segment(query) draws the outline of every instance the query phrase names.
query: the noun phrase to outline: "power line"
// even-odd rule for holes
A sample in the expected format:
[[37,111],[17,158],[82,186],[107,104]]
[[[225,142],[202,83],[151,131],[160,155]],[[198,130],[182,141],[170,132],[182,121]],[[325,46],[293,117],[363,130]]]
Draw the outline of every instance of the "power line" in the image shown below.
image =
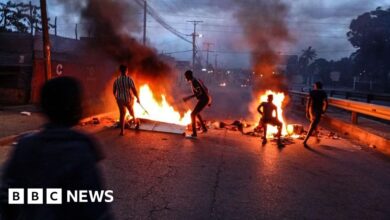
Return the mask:
[[[174,28],[164,21],[152,7],[148,4],[146,6],[146,9],[149,15],[153,17],[159,24],[172,33],[183,40],[189,43],[193,43],[187,39],[184,34],[178,31]],[[144,4],[141,3],[140,0],[135,0],[136,3],[142,7],[145,7]]]

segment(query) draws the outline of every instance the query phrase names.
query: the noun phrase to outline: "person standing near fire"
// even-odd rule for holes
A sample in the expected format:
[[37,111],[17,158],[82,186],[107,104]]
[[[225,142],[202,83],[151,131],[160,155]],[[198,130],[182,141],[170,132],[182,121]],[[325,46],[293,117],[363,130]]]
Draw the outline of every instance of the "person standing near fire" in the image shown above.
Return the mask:
[[191,113],[192,130],[192,134],[185,137],[190,138],[197,138],[196,122],[196,118],[198,118],[202,128],[202,132],[205,133],[207,132],[207,128],[204,123],[200,114],[200,113],[206,106],[211,104],[211,98],[209,94],[208,90],[203,83],[203,82],[193,77],[193,73],[190,69],[185,72],[185,77],[188,82],[191,83],[193,94],[184,98],[183,99],[184,102],[196,97],[198,99],[198,103],[196,105],[194,109]]
[[278,113],[277,108],[273,103],[273,96],[271,93],[268,97],[267,102],[263,102],[258,106],[257,110],[260,114],[262,116],[260,122],[260,123],[263,128],[264,134],[262,143],[264,146],[267,142],[267,125],[270,124],[276,126],[277,126],[278,132],[277,134],[278,142],[277,141],[278,146],[283,146],[282,142],[281,142],[282,122],[279,121],[277,117]]
[[306,117],[308,117],[309,118],[311,122],[309,130],[303,142],[304,146],[308,148],[307,142],[310,137],[313,133],[315,130],[316,132],[316,139],[318,144],[320,141],[317,128],[321,118],[327,109],[328,105],[328,101],[326,92],[322,89],[322,83],[318,81],[313,84],[314,90],[311,91],[309,95],[309,99],[307,103],[306,110]]
[[124,136],[125,119],[126,109],[128,110],[130,115],[132,116],[133,120],[136,124],[136,129],[138,129],[140,125],[139,120],[135,116],[133,108],[134,100],[134,95],[136,98],[138,103],[140,103],[140,99],[136,88],[134,82],[131,77],[127,75],[129,69],[124,64],[119,66],[120,75],[115,81],[113,87],[113,92],[117,102],[120,114],[120,126],[121,130],[120,132],[120,136]]

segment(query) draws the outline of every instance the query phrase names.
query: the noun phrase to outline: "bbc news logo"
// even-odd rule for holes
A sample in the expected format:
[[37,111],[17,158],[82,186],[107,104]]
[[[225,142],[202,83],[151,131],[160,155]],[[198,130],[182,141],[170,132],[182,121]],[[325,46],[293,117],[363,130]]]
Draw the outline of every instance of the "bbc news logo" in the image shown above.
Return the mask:
[[64,191],[60,188],[47,188],[44,192],[44,189],[40,188],[30,188],[26,189],[20,188],[8,188],[8,203],[17,205],[26,204],[62,204],[63,202],[70,203],[110,203],[114,201],[113,192],[112,190],[68,190]]

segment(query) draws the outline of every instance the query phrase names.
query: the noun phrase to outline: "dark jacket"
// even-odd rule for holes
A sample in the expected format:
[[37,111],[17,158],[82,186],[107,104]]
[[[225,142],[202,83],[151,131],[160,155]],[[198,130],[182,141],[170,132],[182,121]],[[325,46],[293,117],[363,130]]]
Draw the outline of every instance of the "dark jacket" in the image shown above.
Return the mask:
[[2,219],[26,219],[30,220],[73,219],[111,219],[108,210],[107,204],[103,203],[68,203],[64,202],[60,205],[7,205],[8,202],[7,195],[8,188],[41,188],[45,191],[46,188],[62,188],[63,194],[63,200],[66,199],[65,190],[101,190],[102,186],[99,172],[97,168],[97,162],[103,158],[96,142],[91,138],[86,135],[68,128],[49,125],[41,132],[22,138],[15,147],[5,167],[2,179],[1,196],[1,207]]

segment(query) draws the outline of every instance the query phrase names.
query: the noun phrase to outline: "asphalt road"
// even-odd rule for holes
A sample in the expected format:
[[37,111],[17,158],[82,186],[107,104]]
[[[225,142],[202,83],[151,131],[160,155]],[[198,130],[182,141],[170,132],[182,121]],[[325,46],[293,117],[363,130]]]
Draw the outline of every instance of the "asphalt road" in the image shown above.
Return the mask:
[[119,137],[117,129],[106,129],[95,134],[103,144],[106,158],[101,165],[108,189],[114,190],[115,200],[112,207],[117,219],[390,219],[390,160],[374,152],[364,149],[346,140],[323,139],[320,144],[312,144],[312,149],[304,149],[300,139],[280,150],[273,142],[261,147],[259,138],[241,135],[237,132],[221,130],[213,130],[196,140],[185,139],[181,136],[160,133],[128,131],[124,137]]

